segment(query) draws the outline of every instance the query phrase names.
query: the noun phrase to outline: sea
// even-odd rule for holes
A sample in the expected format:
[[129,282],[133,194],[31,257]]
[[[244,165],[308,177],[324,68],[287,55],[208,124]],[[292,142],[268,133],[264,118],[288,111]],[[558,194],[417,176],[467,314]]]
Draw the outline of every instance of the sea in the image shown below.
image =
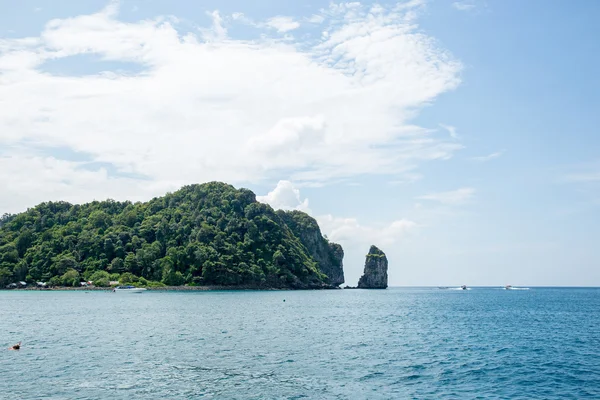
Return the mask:
[[[407,399],[600,399],[600,288],[541,288],[533,287],[528,290],[504,290],[500,288],[472,288],[468,290],[429,288],[391,288],[380,290],[268,291],[149,291],[139,294],[104,291],[0,291],[0,374],[0,399]],[[20,351],[8,351],[9,345],[22,341]]]

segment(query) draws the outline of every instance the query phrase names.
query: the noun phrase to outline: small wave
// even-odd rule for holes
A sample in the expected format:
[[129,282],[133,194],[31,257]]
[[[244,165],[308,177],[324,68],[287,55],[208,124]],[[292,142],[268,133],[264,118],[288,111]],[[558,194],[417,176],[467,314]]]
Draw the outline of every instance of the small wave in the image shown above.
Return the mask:
[[359,378],[359,381],[364,381],[372,379],[376,379],[384,375],[382,372],[372,372]]
[[509,289],[504,288],[507,290],[530,290],[530,288],[522,287],[512,287]]

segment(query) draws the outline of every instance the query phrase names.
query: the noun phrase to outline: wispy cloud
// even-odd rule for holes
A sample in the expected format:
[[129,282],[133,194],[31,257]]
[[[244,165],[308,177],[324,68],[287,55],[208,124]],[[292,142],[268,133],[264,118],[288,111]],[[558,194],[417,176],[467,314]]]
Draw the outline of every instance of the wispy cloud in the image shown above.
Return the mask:
[[286,16],[278,16],[270,18],[266,21],[265,25],[269,27],[277,30],[278,32],[283,33],[294,30],[300,27],[300,23],[290,17]]
[[315,14],[313,15],[307,19],[308,22],[314,24],[320,24],[324,22],[325,21],[325,17],[323,15],[319,15]]
[[502,151],[495,152],[488,155],[482,156],[472,157],[472,160],[479,162],[485,162],[501,157],[505,152],[505,150],[500,150]]
[[600,172],[589,172],[585,173],[581,173],[569,174],[565,176],[565,179],[570,182],[600,182]]
[[[285,33],[297,29],[301,26],[299,22],[293,18],[288,16],[277,16],[269,18],[264,21],[257,21],[240,12],[234,12],[230,17],[233,21],[254,27],[258,29],[273,29],[280,33]],[[312,22],[309,19],[308,22]]]
[[446,130],[453,139],[459,139],[459,137],[457,133],[457,129],[456,127],[440,123],[439,126]]
[[466,187],[451,191],[433,193],[417,197],[416,199],[433,201],[438,202],[443,204],[454,205],[462,204],[466,202],[472,198],[476,191],[474,188]]
[[460,11],[469,11],[473,10],[476,6],[474,2],[475,1],[466,0],[464,1],[457,1],[452,3],[452,7]]
[[[284,40],[273,29],[285,31],[294,28],[295,20],[278,20],[270,30],[263,25],[252,40],[232,37],[227,26],[246,21],[241,13],[229,16],[215,11],[210,14],[213,24],[199,31],[187,31],[173,18],[161,17],[132,21],[119,20],[118,2],[113,2],[100,12],[49,21],[39,36],[0,40],[0,98],[12,99],[0,108],[0,150],[22,142],[69,148],[73,152],[89,154],[96,162],[146,177],[146,181],[110,176],[104,169],[82,171],[74,161],[27,151],[6,153],[0,159],[0,210],[15,212],[44,200],[62,198],[72,201],[87,201],[95,198],[136,199],[162,193],[187,183],[221,180],[237,184],[277,178],[284,175],[295,182],[321,184],[341,179],[351,179],[368,174],[391,175],[403,179],[403,174],[416,174],[425,162],[450,159],[461,146],[457,141],[442,139],[410,123],[416,111],[459,84],[461,64],[419,29],[414,8],[366,7],[356,3],[334,5],[320,13],[330,33],[315,43],[292,38]],[[134,74],[113,70],[80,75],[54,74],[44,68],[48,60],[71,62],[69,58],[84,56],[134,65],[142,72]]]
[[41,7],[40,7],[35,7],[33,11],[37,13],[43,10],[42,9]]

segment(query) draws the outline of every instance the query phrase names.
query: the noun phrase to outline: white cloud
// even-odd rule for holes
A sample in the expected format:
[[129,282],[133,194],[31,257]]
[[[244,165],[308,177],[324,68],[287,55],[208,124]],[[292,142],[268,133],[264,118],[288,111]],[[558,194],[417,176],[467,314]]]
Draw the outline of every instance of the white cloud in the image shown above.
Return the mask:
[[464,203],[471,199],[475,192],[475,188],[466,187],[455,190],[443,192],[433,193],[417,197],[417,199],[424,200],[435,201],[443,204],[456,205]]
[[40,7],[35,7],[33,11],[37,13],[43,10],[42,9],[41,7]]
[[301,200],[300,195],[300,191],[290,181],[280,180],[274,190],[263,196],[257,196],[258,201],[268,204],[275,209],[292,210],[298,210],[310,213],[309,204],[308,199]]
[[480,162],[484,162],[492,160],[498,158],[503,155],[505,151],[503,150],[501,151],[495,152],[488,155],[482,156],[473,157],[472,160]]
[[[16,156],[0,156],[0,187],[4,188],[2,192],[10,194],[10,199],[0,197],[1,204],[0,213],[24,211],[27,207],[47,201],[67,201],[75,203],[85,199],[90,201],[118,197],[120,193],[128,193],[127,198],[132,201],[145,201],[157,193],[164,193],[178,189],[181,185],[177,182],[170,183],[166,182],[147,181],[136,179],[110,177],[106,169],[102,168],[95,171],[85,170],[80,163],[58,160],[52,157],[20,154]],[[32,172],[36,174],[35,180],[31,176]]]
[[284,163],[288,157],[298,153],[304,148],[309,147],[317,147],[323,144],[325,136],[325,122],[323,117],[318,115],[313,117],[288,118],[277,121],[277,124],[263,135],[259,135],[249,140],[250,151],[262,153],[270,157],[272,163],[277,158],[282,158]]
[[600,182],[600,172],[588,172],[586,173],[582,173],[570,174],[566,176],[566,180],[570,181],[571,182]]
[[[20,211],[47,195],[86,202],[98,193],[119,199],[162,194],[164,189],[189,183],[217,180],[238,183],[277,178],[283,174],[299,184],[316,184],[368,174],[414,175],[423,162],[449,159],[462,145],[437,138],[427,131],[409,124],[417,109],[458,85],[461,65],[417,28],[415,9],[390,10],[379,7],[371,9],[352,3],[333,5],[322,13],[330,34],[317,43],[279,40],[265,33],[259,38],[244,40],[230,37],[225,24],[242,22],[242,14],[229,18],[212,11],[212,26],[196,32],[177,32],[176,19],[162,17],[134,22],[119,21],[116,1],[98,13],[49,21],[38,37],[0,40],[0,99],[11,99],[0,106],[0,151],[17,144],[68,148],[71,152],[86,154],[95,162],[111,164],[117,171],[145,175],[147,180],[116,178],[98,169],[91,180],[99,190],[92,190],[86,181],[90,174],[76,163],[26,152],[16,153],[4,150],[5,159],[20,167],[19,182],[2,174],[6,182],[0,195],[0,211]],[[142,72],[107,71],[77,75],[46,73],[45,62],[58,60],[68,65],[84,54],[105,61],[130,63]],[[46,179],[46,163],[61,165],[52,168],[57,177]]]
[[293,18],[285,16],[277,16],[271,18],[266,21],[265,25],[272,28],[277,30],[278,32],[283,33],[294,30],[300,27],[300,23],[294,20]]
[[454,139],[458,139],[459,138],[456,127],[448,125],[443,124],[439,124],[439,126],[448,131],[449,135]]
[[[410,231],[418,226],[415,222],[405,219],[396,220],[386,224],[372,225],[363,225],[355,218],[337,217],[327,213],[327,215],[315,216],[323,234],[327,235],[332,241],[342,244],[346,248],[355,245],[368,246],[375,243],[379,245],[390,245],[396,243]],[[265,196],[257,196],[258,201],[271,205],[274,209],[293,210],[299,210],[312,214],[308,198],[302,199],[299,189],[290,181],[283,180],[278,182],[277,186]]]
[[[212,24],[211,29],[201,29],[204,39],[209,42],[214,41],[221,41],[227,39],[227,30],[224,26],[224,21],[220,14],[218,10],[214,10],[213,12],[207,13],[210,18],[211,16]],[[168,27],[171,28],[171,26]]]
[[371,244],[375,244],[379,246],[390,246],[400,241],[403,237],[417,226],[415,222],[405,219],[396,220],[388,224],[376,225],[363,225],[355,218],[347,218],[337,217],[330,215],[324,215],[316,218],[323,233],[327,235],[329,239],[334,242],[342,244],[345,249],[357,245],[366,248]]
[[310,23],[315,24],[320,24],[324,22],[325,21],[325,17],[323,15],[319,15],[315,14],[306,20]]
[[452,3],[452,7],[460,11],[469,11],[473,10],[476,6],[473,1],[465,0],[467,1],[457,1]]

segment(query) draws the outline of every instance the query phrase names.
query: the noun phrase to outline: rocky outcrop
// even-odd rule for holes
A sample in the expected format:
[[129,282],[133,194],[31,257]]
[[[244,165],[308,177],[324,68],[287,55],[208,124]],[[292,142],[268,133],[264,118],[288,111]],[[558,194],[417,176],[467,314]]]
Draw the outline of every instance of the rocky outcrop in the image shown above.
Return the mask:
[[302,243],[308,251],[309,255],[317,262],[321,272],[327,275],[329,284],[336,287],[344,283],[343,261],[344,253],[341,245],[330,242],[322,235],[316,220],[304,212],[298,211],[287,211],[279,210],[277,213],[291,230],[294,235],[299,238]]
[[388,261],[385,253],[375,246],[372,245],[366,257],[364,272],[358,283],[358,288],[371,289],[385,289],[388,285],[388,276],[387,272],[388,266]]

